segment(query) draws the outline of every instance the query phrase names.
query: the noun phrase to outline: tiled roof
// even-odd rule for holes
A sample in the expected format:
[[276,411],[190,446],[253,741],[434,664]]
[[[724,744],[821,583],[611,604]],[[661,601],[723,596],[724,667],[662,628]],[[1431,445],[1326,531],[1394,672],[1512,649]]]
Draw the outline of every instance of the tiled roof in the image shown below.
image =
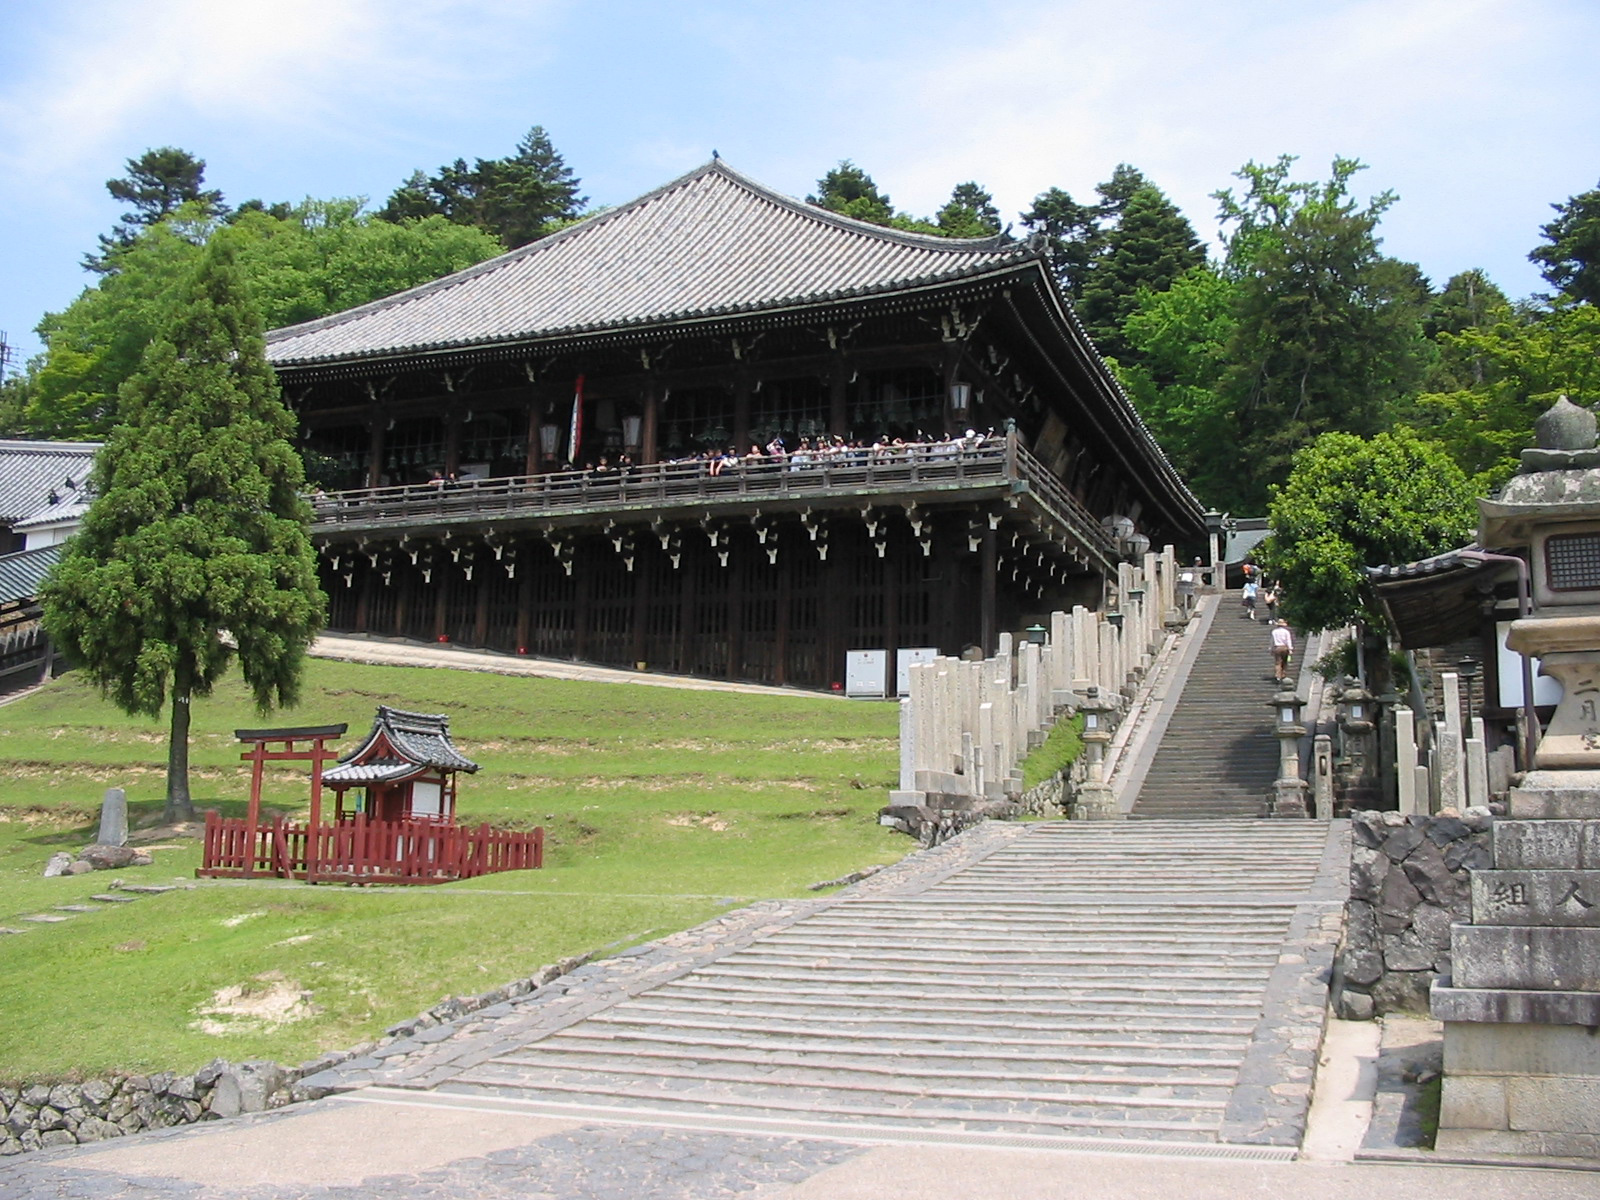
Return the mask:
[[[341,757],[338,765],[328,770],[323,777],[327,782],[366,782],[402,777],[421,767],[435,767],[453,771],[477,772],[478,765],[460,754],[450,739],[447,715],[416,713],[380,705],[372,729],[359,747]],[[388,755],[369,757],[382,737],[400,758]],[[380,769],[377,775],[368,770],[374,767]]]
[[49,506],[52,492],[60,499],[65,492],[82,485],[90,470],[99,443],[79,443],[0,440],[0,524],[10,525],[35,515]]
[[9,603],[37,596],[41,583],[50,570],[59,560],[63,546],[58,544],[0,556],[0,603]]
[[364,359],[618,329],[811,304],[958,279],[1037,257],[1038,251],[1002,239],[956,240],[891,230],[849,218],[780,195],[715,160],[649,194],[516,250],[443,279],[349,311],[268,334],[268,358],[279,368]]

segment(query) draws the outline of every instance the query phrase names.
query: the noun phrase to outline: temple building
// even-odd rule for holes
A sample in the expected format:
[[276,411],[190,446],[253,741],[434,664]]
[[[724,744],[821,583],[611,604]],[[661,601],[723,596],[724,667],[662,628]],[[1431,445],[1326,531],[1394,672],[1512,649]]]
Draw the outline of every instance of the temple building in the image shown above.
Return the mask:
[[1205,538],[1202,511],[1104,365],[1059,290],[1039,241],[952,240],[872,226],[778,194],[715,160],[646,195],[466,271],[359,308],[268,334],[268,356],[300,421],[305,451],[323,485],[315,524],[334,630],[466,644],[520,653],[815,688],[839,686],[851,650],[895,652],[994,647],[998,634],[1075,603],[1100,606],[1118,562],[1152,543],[1193,551]]

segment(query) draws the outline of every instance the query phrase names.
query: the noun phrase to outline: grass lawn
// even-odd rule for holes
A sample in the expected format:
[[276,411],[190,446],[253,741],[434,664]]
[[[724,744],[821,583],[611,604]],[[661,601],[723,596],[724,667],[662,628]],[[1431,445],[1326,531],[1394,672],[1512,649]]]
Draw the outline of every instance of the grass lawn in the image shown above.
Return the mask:
[[[155,825],[164,789],[165,724],[122,715],[73,674],[0,712],[0,925],[28,931],[0,937],[0,1080],[39,1079],[116,1070],[194,1069],[213,1057],[297,1060],[365,1040],[449,995],[479,992],[570,954],[617,949],[698,923],[732,904],[802,893],[809,884],[905,856],[916,844],[877,826],[875,812],[896,780],[897,713],[894,705],[505,677],[454,671],[365,666],[311,661],[301,707],[262,719],[235,678],[195,707],[190,761],[196,806],[242,815],[249,789],[233,728],[349,722],[346,750],[367,730],[377,703],[450,714],[456,743],[484,769],[461,779],[460,819],[547,830],[546,868],[429,887],[370,889],[260,881],[195,881],[199,841],[177,837],[155,843],[155,866],[45,880],[40,873],[49,855],[93,841],[101,793],[111,785],[127,789],[132,825]],[[131,884],[188,881],[193,887],[39,926],[17,920],[104,891],[113,876]],[[301,764],[268,773],[264,806],[304,814],[309,771]]]

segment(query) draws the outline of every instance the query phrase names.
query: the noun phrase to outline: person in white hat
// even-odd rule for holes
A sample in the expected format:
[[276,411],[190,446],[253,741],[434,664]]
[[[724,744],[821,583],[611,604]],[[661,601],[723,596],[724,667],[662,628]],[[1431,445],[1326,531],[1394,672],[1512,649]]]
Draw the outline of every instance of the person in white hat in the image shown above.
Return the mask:
[[1292,632],[1286,620],[1278,619],[1272,627],[1272,650],[1276,680],[1283,683],[1286,679],[1294,645]]

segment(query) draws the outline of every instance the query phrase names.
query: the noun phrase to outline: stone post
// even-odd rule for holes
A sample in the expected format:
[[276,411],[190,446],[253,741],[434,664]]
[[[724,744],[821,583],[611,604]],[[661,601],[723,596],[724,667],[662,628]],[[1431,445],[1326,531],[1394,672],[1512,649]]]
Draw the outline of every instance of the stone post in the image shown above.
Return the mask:
[[1460,732],[1446,727],[1438,733],[1435,758],[1437,797],[1437,812],[1447,808],[1459,809],[1462,805],[1463,785],[1461,774],[1462,757]]
[[127,803],[124,789],[112,787],[104,791],[98,834],[96,840],[99,845],[122,846],[126,844],[128,832]]
[[1398,811],[1403,815],[1415,815],[1419,812],[1416,787],[1417,749],[1415,737],[1415,713],[1409,706],[1401,705],[1394,710],[1395,738],[1395,764]]
[[1332,818],[1334,807],[1333,768],[1333,755],[1332,738],[1326,734],[1317,734],[1313,740],[1313,776],[1312,780],[1315,815],[1318,819],[1327,820]]

